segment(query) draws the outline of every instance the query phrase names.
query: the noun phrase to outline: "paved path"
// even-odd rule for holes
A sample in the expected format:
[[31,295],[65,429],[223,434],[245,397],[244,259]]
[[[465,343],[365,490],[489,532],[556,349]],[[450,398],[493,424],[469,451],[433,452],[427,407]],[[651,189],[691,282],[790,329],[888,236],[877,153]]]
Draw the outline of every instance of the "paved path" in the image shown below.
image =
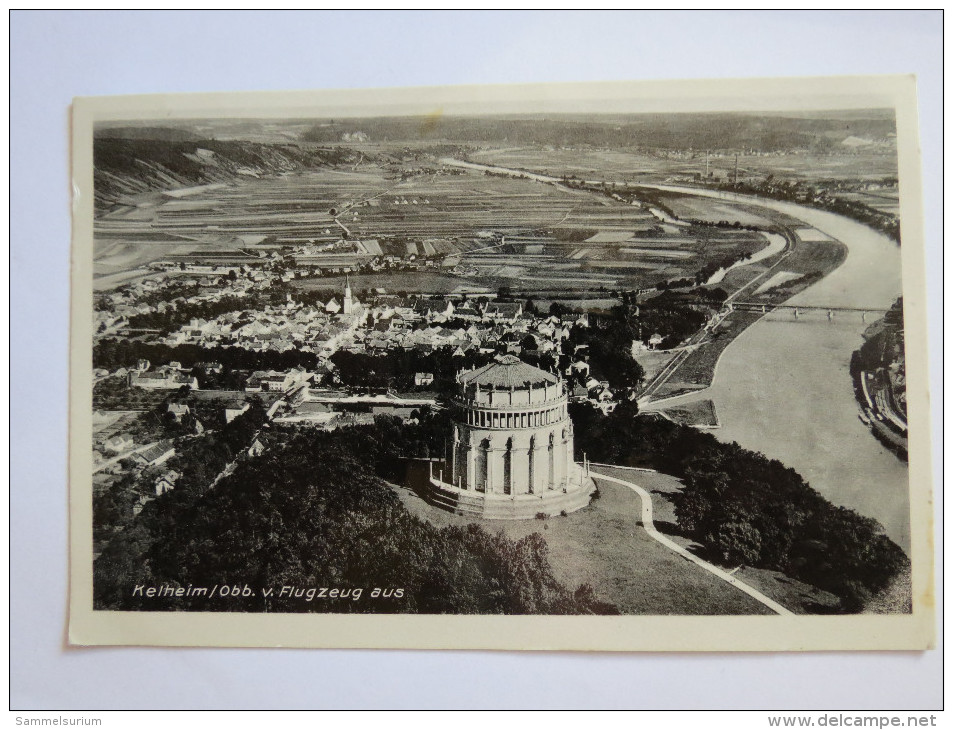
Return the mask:
[[701,559],[656,530],[653,520],[653,508],[650,494],[643,488],[632,482],[620,479],[599,473],[592,472],[593,478],[607,481],[627,487],[637,493],[641,499],[642,509],[641,521],[644,529],[653,539],[707,571],[737,588],[769,608],[779,615],[792,616],[794,613],[732,575],[708,562]]

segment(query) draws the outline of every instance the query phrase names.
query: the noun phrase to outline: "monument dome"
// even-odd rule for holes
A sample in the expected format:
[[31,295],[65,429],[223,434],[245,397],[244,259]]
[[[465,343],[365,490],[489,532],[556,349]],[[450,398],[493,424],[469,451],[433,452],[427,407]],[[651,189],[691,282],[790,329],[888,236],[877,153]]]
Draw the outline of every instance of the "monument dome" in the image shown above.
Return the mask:
[[576,510],[588,504],[594,486],[585,469],[573,462],[573,427],[567,411],[568,401],[565,383],[557,376],[508,355],[486,366],[458,373],[458,391],[452,405],[452,447],[448,464],[429,480],[432,501],[455,512],[497,519],[531,519],[540,514],[553,515]]

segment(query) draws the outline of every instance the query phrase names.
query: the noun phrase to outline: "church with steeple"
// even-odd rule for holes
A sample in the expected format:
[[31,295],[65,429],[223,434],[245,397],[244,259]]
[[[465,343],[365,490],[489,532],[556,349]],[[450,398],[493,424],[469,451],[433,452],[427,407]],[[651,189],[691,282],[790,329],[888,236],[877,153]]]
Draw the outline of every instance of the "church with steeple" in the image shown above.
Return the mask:
[[342,313],[346,316],[356,313],[360,307],[360,303],[353,297],[348,276],[346,276],[343,299]]

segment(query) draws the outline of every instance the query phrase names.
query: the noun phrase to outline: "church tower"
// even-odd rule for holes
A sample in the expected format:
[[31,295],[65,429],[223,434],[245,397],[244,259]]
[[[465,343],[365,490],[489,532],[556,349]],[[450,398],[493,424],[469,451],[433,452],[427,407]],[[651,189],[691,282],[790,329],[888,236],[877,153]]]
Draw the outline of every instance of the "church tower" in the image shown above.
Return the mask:
[[344,291],[342,313],[345,315],[349,315],[353,313],[355,308],[349,281],[349,277],[346,276]]

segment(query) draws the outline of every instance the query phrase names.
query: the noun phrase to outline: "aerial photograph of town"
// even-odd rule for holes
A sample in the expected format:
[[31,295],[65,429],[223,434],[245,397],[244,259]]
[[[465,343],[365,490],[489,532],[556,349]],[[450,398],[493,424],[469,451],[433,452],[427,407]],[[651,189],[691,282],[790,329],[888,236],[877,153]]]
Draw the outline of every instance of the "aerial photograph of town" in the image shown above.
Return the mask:
[[175,118],[98,121],[93,136],[92,603],[96,611],[381,614],[652,615],[906,614],[912,612],[910,499],[896,120],[891,107],[816,111]]

